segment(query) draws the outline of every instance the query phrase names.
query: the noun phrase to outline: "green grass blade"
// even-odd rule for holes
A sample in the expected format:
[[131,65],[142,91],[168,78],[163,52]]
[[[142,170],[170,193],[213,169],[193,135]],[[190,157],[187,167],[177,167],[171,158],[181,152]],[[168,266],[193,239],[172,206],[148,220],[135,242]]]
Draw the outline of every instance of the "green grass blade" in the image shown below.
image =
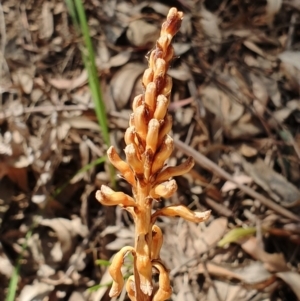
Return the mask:
[[95,57],[92,43],[89,32],[85,11],[81,0],[74,0],[76,10],[78,17],[83,38],[85,47],[86,47],[83,51],[83,56],[84,60],[89,76],[89,83],[92,95],[94,101],[95,109],[99,124],[101,128],[105,143],[106,143],[109,147],[110,143],[107,118],[106,117],[105,105],[103,101],[97,70],[95,62]]
[[[97,68],[95,62],[95,57],[91,38],[89,33],[89,29],[85,12],[82,2],[82,0],[65,0],[69,13],[78,32],[83,38],[84,46],[81,50],[84,63],[86,69],[88,73],[88,80],[95,108],[95,110],[98,121],[103,137],[104,141],[107,146],[110,146],[110,142],[108,124],[105,107],[100,86],[100,82],[98,78]],[[115,180],[115,171],[111,164],[109,168],[110,179],[113,187],[117,186],[116,185]]]
[[19,273],[20,271],[21,261],[23,257],[24,252],[27,248],[29,239],[32,235],[33,230],[36,225],[35,222],[31,227],[26,234],[24,243],[22,245],[22,249],[17,261],[17,263],[15,267],[11,278],[10,281],[8,289],[8,293],[6,297],[5,301],[15,301],[15,297],[17,289]]

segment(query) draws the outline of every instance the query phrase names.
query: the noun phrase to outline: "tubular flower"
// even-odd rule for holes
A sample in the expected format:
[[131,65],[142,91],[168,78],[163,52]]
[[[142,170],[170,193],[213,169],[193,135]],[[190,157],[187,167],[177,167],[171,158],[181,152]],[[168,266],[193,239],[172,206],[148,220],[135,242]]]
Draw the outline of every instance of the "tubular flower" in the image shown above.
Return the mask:
[[[124,135],[126,161],[122,160],[113,147],[108,150],[108,157],[113,166],[118,169],[122,176],[132,187],[133,197],[120,192],[116,192],[106,186],[102,186],[100,190],[96,192],[96,197],[99,202],[107,206],[118,205],[124,208],[132,215],[135,225],[135,247],[123,247],[113,259],[113,264],[108,269],[113,279],[113,285],[110,292],[110,297],[119,295],[124,285],[121,269],[124,257],[128,252],[132,253],[134,260],[134,275],[129,277],[126,287],[129,298],[133,301],[163,301],[170,298],[172,291],[169,278],[169,273],[160,258],[160,252],[163,242],[163,235],[161,230],[155,223],[158,216],[179,216],[189,221],[200,222],[207,220],[211,212],[193,212],[183,205],[165,207],[152,213],[152,202],[162,197],[167,198],[173,195],[177,189],[176,181],[172,178],[189,172],[194,164],[194,160],[190,158],[180,165],[175,167],[166,166],[166,162],[171,155],[174,147],[174,143],[172,137],[168,135],[172,127],[172,117],[168,113],[168,109],[172,87],[172,78],[166,74],[174,52],[171,42],[173,37],[179,29],[184,15],[175,8],[171,8],[165,21],[162,26],[159,39],[157,41],[155,49],[150,53],[148,69],[144,72],[142,83],[145,89],[144,94],[136,96],[133,101],[133,111],[129,120],[129,126]],[[159,272],[158,290],[154,289],[152,276],[153,268]]]

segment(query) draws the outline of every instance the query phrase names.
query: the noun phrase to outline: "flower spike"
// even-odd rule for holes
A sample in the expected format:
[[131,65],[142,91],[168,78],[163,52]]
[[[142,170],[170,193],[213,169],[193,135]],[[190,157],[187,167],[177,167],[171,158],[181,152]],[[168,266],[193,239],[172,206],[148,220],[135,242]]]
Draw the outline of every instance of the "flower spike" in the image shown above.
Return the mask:
[[[109,294],[112,298],[119,295],[124,285],[124,281],[121,271],[122,264],[127,253],[132,252],[134,259],[133,267],[134,275],[130,276],[126,284],[126,290],[131,301],[164,301],[171,297],[172,291],[170,284],[169,272],[160,259],[160,253],[163,242],[163,234],[160,228],[154,224],[158,216],[179,216],[189,221],[197,222],[206,221],[210,215],[210,211],[200,212],[194,212],[181,205],[165,207],[153,213],[152,203],[156,200],[170,197],[177,191],[177,184],[173,177],[185,174],[194,166],[193,158],[188,158],[184,163],[174,167],[167,166],[167,162],[171,155],[174,147],[174,142],[169,134],[172,128],[172,117],[168,112],[171,95],[172,79],[167,73],[171,61],[174,55],[174,51],[171,41],[179,29],[184,14],[175,8],[171,8],[163,25],[155,47],[149,55],[148,66],[142,78],[144,93],[137,96],[133,99],[132,107],[133,111],[129,119],[129,126],[124,135],[126,162],[121,159],[114,148],[110,147],[107,153],[110,161],[132,187],[132,197],[122,192],[117,192],[103,185],[96,193],[96,197],[99,202],[108,206],[119,205],[130,213],[135,223],[135,247],[124,247],[115,256],[109,270],[113,280],[113,284]],[[152,271],[154,267],[159,272],[158,289],[153,283]]]

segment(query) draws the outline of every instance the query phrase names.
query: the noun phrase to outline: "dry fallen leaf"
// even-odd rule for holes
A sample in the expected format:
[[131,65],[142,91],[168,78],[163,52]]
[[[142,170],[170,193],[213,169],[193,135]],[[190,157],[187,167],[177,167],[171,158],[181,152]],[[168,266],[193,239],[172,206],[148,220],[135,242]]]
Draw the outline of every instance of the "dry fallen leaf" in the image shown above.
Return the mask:
[[208,293],[207,298],[208,301],[235,301],[250,300],[248,299],[251,295],[251,290],[250,292],[248,291],[240,285],[234,285],[224,282],[218,281],[214,281],[212,285],[210,285]]
[[266,17],[268,25],[271,26],[273,22],[275,16],[280,10],[282,6],[283,1],[281,0],[267,0],[266,13]]
[[299,301],[300,299],[300,287],[299,285],[300,281],[300,277],[299,273],[290,271],[285,271],[287,272],[282,272],[276,273],[276,276],[283,280],[286,284],[290,286],[290,287],[296,295]]
[[257,159],[254,163],[249,164],[246,160],[242,160],[243,167],[247,173],[251,176],[255,183],[262,187],[275,201],[286,207],[292,207],[296,206],[300,204],[300,191],[291,183],[287,181],[287,179],[280,174],[276,172],[271,168],[266,165],[261,159]]
[[209,11],[203,6],[202,6],[200,10],[200,22],[202,26],[203,31],[206,36],[211,43],[210,48],[217,52],[220,47],[220,43],[222,39],[222,34],[219,27],[219,21],[217,15]]
[[41,39],[48,39],[52,36],[54,29],[54,24],[53,15],[51,11],[51,9],[52,5],[50,1],[45,1],[42,6],[41,22],[40,31],[39,35]]
[[127,38],[132,45],[138,47],[152,47],[159,36],[159,31],[160,31],[158,27],[143,20],[135,20],[130,23],[126,32],[126,34]]
[[55,286],[44,283],[38,282],[33,283],[35,284],[29,285],[25,285],[22,290],[19,296],[19,300],[22,301],[42,300],[46,297],[54,290],[54,287]]
[[88,79],[88,74],[85,68],[80,74],[79,76],[73,79],[59,78],[55,78],[49,79],[49,83],[54,87],[59,90],[61,90],[65,89],[71,91],[87,83]]
[[259,260],[263,262],[267,270],[271,272],[281,272],[286,271],[288,270],[286,261],[285,260],[283,254],[275,253],[271,254],[264,251],[261,246],[258,242],[257,238],[253,237],[249,237],[251,238],[246,239],[240,243],[243,250],[257,260]]
[[281,53],[278,57],[281,61],[281,70],[288,80],[284,81],[287,88],[293,90],[297,93],[299,92],[299,88],[300,84],[299,85],[300,69],[300,51],[285,51]]
[[222,267],[222,266],[214,264],[213,262],[206,264],[206,268],[202,263],[198,267],[198,272],[202,274],[205,273],[205,267],[210,275],[222,278],[226,278],[230,280],[238,280],[253,287],[263,286],[265,282],[268,282],[274,280],[272,274],[267,271],[261,262],[252,261],[243,267],[237,268]]
[[68,260],[74,249],[74,238],[78,235],[84,237],[88,234],[88,230],[86,226],[82,225],[80,218],[78,218],[71,220],[66,219],[62,218],[55,218],[51,219],[45,219],[41,220],[40,225],[47,226],[53,229],[56,234],[58,238],[58,244],[55,245],[52,253],[54,261],[61,262]]
[[194,241],[195,248],[197,249],[198,254],[200,254],[207,251],[210,247],[216,244],[221,238],[224,234],[227,228],[228,219],[226,218],[222,218],[222,217],[214,220],[199,234],[199,238],[198,239]]
[[128,102],[130,97],[133,90],[134,85],[139,75],[141,75],[145,68],[144,64],[134,63],[128,63],[123,67],[116,72],[112,79],[110,84],[111,88],[111,93],[116,106],[119,110],[125,107]]

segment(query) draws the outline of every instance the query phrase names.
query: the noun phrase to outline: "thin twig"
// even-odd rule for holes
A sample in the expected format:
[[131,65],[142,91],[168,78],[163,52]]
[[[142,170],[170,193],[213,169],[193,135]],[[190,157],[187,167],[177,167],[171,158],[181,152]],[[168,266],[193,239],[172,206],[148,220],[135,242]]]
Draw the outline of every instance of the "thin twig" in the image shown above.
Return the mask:
[[274,202],[255,191],[250,187],[244,185],[234,180],[232,176],[221,168],[216,164],[207,158],[203,155],[182,142],[174,138],[174,142],[177,148],[178,149],[187,155],[192,156],[197,163],[202,167],[213,172],[215,174],[226,180],[233,182],[236,186],[250,196],[259,201],[264,205],[269,208],[273,210],[281,215],[286,217],[294,221],[300,221],[300,218],[288,210],[275,203]]

